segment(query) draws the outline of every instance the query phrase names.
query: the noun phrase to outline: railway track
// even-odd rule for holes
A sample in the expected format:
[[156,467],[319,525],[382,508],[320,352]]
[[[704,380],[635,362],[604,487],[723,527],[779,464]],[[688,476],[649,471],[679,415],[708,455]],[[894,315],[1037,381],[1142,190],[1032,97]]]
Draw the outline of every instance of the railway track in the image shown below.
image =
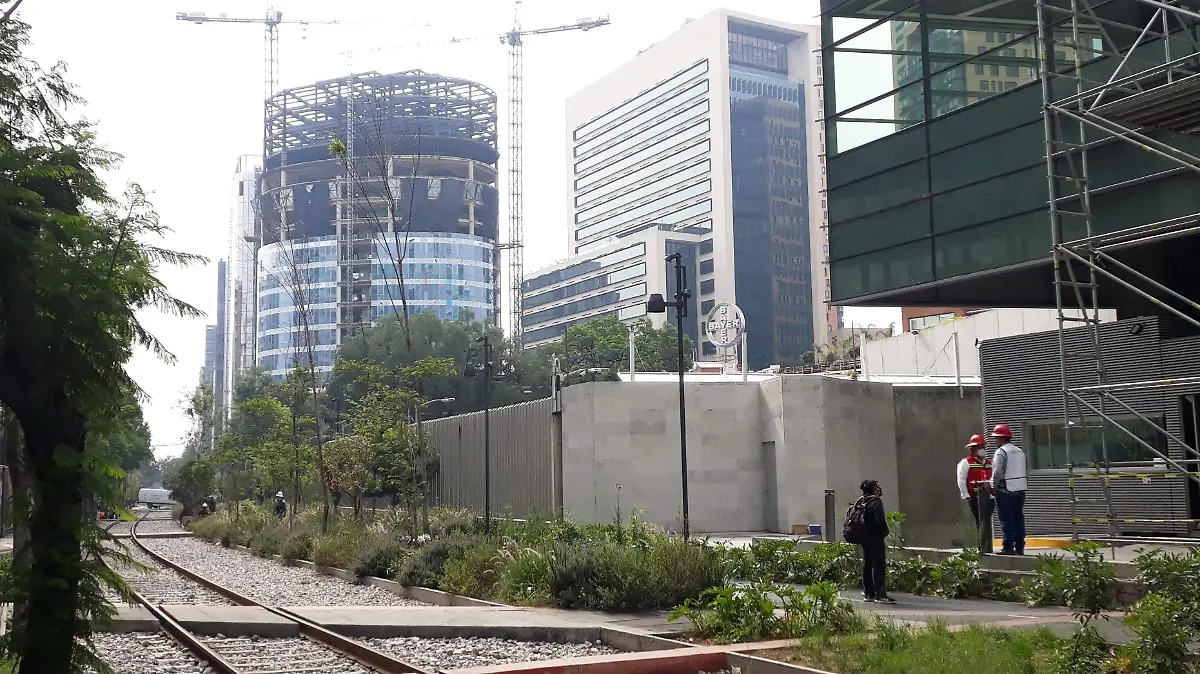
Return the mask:
[[159,622],[165,632],[200,660],[206,662],[216,674],[364,674],[378,672],[386,674],[429,674],[427,670],[337,633],[284,609],[266,606],[215,583],[164,557],[143,544],[138,537],[138,527],[143,521],[164,519],[160,517],[148,517],[155,511],[150,511],[133,523],[130,534],[135,547],[159,565],[197,584],[206,592],[214,593],[237,605],[257,607],[297,624],[301,638],[290,639],[202,637],[187,630],[161,608],[160,604],[135,591],[136,598]]

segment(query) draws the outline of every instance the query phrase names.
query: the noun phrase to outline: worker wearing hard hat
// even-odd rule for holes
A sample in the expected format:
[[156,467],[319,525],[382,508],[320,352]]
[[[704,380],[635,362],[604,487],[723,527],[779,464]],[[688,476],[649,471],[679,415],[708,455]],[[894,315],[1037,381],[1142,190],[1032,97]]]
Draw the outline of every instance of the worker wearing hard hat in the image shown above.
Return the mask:
[[1003,547],[1000,554],[1013,555],[1023,555],[1025,546],[1025,521],[1024,514],[1025,496],[1028,485],[1026,456],[1023,451],[1012,442],[1013,435],[1007,424],[998,424],[990,435],[996,440],[997,448],[994,454],[993,485],[995,489],[997,512],[999,516],[1003,533]]
[[957,468],[957,479],[961,499],[967,501],[976,525],[980,527],[979,494],[984,490],[991,490],[991,483],[993,468],[991,460],[983,455],[983,450],[986,445],[986,440],[981,434],[974,434],[966,445],[969,455],[959,462]]

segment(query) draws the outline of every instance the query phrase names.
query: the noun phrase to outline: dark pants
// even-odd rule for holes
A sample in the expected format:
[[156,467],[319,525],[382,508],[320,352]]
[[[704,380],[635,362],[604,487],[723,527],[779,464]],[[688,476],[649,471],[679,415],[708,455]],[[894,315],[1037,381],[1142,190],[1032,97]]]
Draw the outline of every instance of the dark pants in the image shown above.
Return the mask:
[[1021,491],[1014,492],[999,490],[995,494],[997,513],[1000,519],[1003,535],[1003,552],[1023,554],[1025,546],[1026,533],[1024,512],[1025,492]]
[[886,538],[878,536],[869,536],[862,545],[863,559],[863,566],[862,581],[864,594],[869,598],[880,598],[886,595]]
[[979,511],[979,500],[977,495],[973,495],[968,498],[970,510],[977,527],[981,525]]

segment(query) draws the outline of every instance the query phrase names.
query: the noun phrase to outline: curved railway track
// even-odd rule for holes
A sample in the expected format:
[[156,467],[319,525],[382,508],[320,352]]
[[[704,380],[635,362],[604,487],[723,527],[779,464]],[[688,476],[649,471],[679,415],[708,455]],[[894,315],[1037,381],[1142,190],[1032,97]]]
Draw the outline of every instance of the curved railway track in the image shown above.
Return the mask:
[[386,674],[430,674],[427,670],[382,652],[354,639],[346,637],[285,609],[267,606],[213,582],[157,553],[142,543],[137,536],[137,527],[152,513],[148,512],[132,524],[130,537],[135,546],[158,564],[241,606],[257,607],[296,624],[301,635],[300,639],[206,638],[191,633],[157,605],[135,592],[138,602],[148,610],[171,637],[201,660],[207,662],[217,674],[290,674],[294,672],[308,674],[365,674],[371,672],[382,672]]

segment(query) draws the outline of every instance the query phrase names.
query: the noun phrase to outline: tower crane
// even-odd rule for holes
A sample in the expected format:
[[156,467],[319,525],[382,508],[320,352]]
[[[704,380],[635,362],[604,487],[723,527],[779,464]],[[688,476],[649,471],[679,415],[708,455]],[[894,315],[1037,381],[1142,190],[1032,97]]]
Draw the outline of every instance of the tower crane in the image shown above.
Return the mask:
[[[596,18],[583,18],[574,23],[534,29],[522,29],[518,14],[514,11],[514,24],[511,30],[500,36],[500,42],[509,46],[508,115],[509,232],[508,242],[501,247],[509,249],[510,311],[510,337],[519,344],[523,343],[522,311],[523,301],[524,256],[523,249],[523,57],[522,50],[525,36],[546,34],[577,30],[587,31],[610,23],[608,16]],[[520,0],[515,1],[519,10]]]

